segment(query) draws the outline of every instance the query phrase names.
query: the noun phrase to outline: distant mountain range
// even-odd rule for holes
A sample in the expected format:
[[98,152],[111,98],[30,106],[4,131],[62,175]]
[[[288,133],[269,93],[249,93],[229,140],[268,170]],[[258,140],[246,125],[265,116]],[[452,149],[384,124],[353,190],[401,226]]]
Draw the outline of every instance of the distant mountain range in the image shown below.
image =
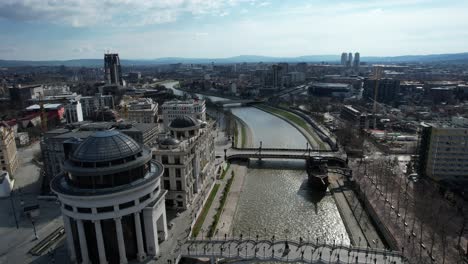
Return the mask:
[[[340,55],[313,55],[294,57],[275,57],[251,55],[243,55],[227,58],[191,58],[169,57],[153,59],[121,59],[122,66],[146,66],[178,63],[193,64],[199,64],[214,63],[218,64],[237,63],[245,63],[264,62],[268,63],[281,62],[289,62],[293,63],[304,62],[336,62],[340,61]],[[378,62],[391,63],[414,62],[444,62],[451,63],[468,62],[468,52],[464,53],[446,54],[418,55],[413,55],[386,57],[361,57],[361,62],[369,62],[374,63]],[[30,61],[14,60],[0,60],[0,67],[38,66],[58,66],[62,65],[72,67],[103,67],[103,59],[75,59],[73,60]]]

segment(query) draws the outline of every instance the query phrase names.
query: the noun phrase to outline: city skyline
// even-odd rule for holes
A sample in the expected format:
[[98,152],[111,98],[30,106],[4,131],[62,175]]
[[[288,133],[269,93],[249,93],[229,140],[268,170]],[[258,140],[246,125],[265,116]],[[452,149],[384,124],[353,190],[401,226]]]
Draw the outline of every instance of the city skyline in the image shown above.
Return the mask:
[[301,0],[284,2],[276,1],[243,0],[173,1],[115,1],[109,2],[77,1],[57,2],[11,0],[0,3],[0,37],[4,40],[0,44],[0,59],[23,60],[52,60],[100,58],[105,51],[117,52],[124,58],[136,59],[170,57],[209,58],[223,58],[246,54],[253,54],[262,56],[291,57],[313,54],[339,54],[344,50],[356,50],[368,56],[418,55],[465,52],[468,36],[463,29],[468,27],[464,12],[468,4],[455,1],[429,1],[417,0],[382,3],[375,1],[309,1]]

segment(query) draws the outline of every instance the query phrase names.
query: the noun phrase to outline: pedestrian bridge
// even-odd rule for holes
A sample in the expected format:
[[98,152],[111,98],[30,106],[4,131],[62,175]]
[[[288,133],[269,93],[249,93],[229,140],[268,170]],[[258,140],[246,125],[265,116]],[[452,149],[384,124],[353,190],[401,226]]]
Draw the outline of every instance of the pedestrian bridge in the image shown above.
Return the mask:
[[397,264],[410,263],[405,259],[400,252],[381,249],[375,249],[356,247],[338,244],[329,244],[309,241],[273,240],[241,239],[215,240],[187,240],[180,248],[180,257],[203,258],[209,258],[213,264],[218,259],[252,261],[268,261],[291,262],[312,263],[371,264]]

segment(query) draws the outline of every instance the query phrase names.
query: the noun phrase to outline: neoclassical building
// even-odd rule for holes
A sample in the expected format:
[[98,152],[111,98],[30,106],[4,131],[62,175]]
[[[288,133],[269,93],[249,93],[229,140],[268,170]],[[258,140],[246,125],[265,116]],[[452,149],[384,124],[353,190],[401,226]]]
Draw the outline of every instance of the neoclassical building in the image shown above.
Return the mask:
[[161,162],[164,166],[163,182],[163,188],[168,191],[166,198],[166,207],[176,209],[187,209],[192,203],[196,195],[204,190],[204,187],[214,182],[214,162],[215,158],[214,141],[213,122],[204,122],[189,116],[175,118],[168,126],[169,131],[165,138],[160,139],[157,145],[152,148],[154,159]]
[[160,162],[152,160],[151,150],[139,144],[127,135],[114,130],[96,132],[78,144],[70,153],[64,165],[64,172],[54,178],[51,183],[52,190],[57,194],[61,204],[64,224],[71,261],[78,263],[126,263],[130,261],[142,261],[149,255],[153,256],[159,254],[159,240],[167,239],[167,228],[165,206],[164,200],[166,193],[160,186],[160,180],[164,171],[163,166]]

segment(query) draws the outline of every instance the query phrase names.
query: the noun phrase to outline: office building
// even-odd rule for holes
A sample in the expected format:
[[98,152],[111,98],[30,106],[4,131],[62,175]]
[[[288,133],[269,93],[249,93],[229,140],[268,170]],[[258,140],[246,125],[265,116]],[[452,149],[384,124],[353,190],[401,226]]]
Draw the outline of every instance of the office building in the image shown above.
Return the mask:
[[140,123],[158,123],[158,103],[154,102],[149,98],[140,98],[129,102],[127,108],[128,120]]
[[[377,88],[376,86],[376,80],[372,79],[368,79],[364,80],[364,85],[363,98],[372,101],[375,97],[377,102],[387,104],[391,104],[398,100],[398,96],[400,88],[400,81],[392,79],[384,78],[386,79],[379,79]],[[375,91],[377,91],[377,96],[375,96]]]
[[165,129],[167,129],[172,121],[177,118],[180,117],[188,116],[202,121],[206,121],[206,108],[204,100],[195,100],[191,99],[193,100],[181,101],[176,100],[172,101],[167,101],[161,106],[162,110],[162,115]]
[[123,81],[122,77],[120,61],[119,56],[118,54],[105,54],[104,58],[105,78],[106,83],[109,84],[123,85]]
[[468,123],[465,118],[465,122],[456,122],[459,120],[453,120],[452,122],[440,123],[421,123],[421,130],[419,148],[419,152],[418,171],[420,175],[428,177],[438,182],[451,186],[464,188],[468,188]]
[[352,85],[348,84],[336,83],[320,83],[316,82],[318,83],[312,83],[309,87],[309,93],[317,96],[332,97],[336,97],[345,98],[351,96],[352,92]]
[[161,139],[158,145],[152,148],[154,159],[161,162],[164,166],[163,184],[163,188],[168,191],[166,199],[166,204],[167,208],[182,209],[186,209],[191,205],[197,194],[204,191],[207,186],[214,183],[214,162],[215,158],[214,145],[214,137],[213,128],[214,122],[200,122],[192,117],[187,116],[175,118],[170,124],[167,137]]
[[140,144],[143,144],[150,147],[156,142],[158,133],[158,128],[157,124],[134,123],[94,122],[83,122],[79,123],[67,125],[67,127],[48,131],[43,136],[40,143],[44,166],[45,175],[48,180],[62,172],[64,163],[67,158],[66,154],[67,150],[73,145],[76,140],[84,140],[97,131],[116,130],[121,132],[127,135]]
[[360,53],[358,52],[356,52],[354,56],[353,66],[356,70],[359,69],[360,61]]
[[149,256],[156,256],[160,253],[158,241],[167,239],[167,225],[165,205],[164,201],[166,192],[160,187],[160,180],[164,170],[161,163],[151,159],[151,150],[147,147],[143,146],[124,134],[114,130],[95,132],[83,141],[75,143],[69,150],[67,159],[64,164],[64,172],[55,177],[51,183],[51,189],[57,195],[60,202],[69,253],[72,262],[83,263],[126,263],[134,261],[142,262]]
[[351,52],[348,54],[347,67],[351,67],[353,62],[353,56]]
[[344,52],[341,54],[341,65],[346,66],[347,64],[347,54],[348,53]]
[[104,95],[100,93],[97,93],[93,96],[84,96],[79,99],[81,104],[83,115],[83,119],[88,120],[86,119],[91,119],[95,113],[96,112],[105,109],[105,108],[110,109],[114,109],[114,99],[112,95]]
[[44,91],[44,89],[42,85],[33,85],[25,86],[20,85],[9,88],[9,92],[12,105],[16,108],[23,108],[29,105],[29,100],[36,100],[40,99],[43,95]]
[[340,113],[340,117],[351,125],[360,129],[366,129],[373,128],[373,115],[357,109],[357,107],[354,107],[350,105],[344,105],[341,109]]
[[7,171],[9,175],[13,175],[18,167],[19,164],[17,151],[15,137],[14,129],[4,122],[2,122],[0,126],[0,170]]

